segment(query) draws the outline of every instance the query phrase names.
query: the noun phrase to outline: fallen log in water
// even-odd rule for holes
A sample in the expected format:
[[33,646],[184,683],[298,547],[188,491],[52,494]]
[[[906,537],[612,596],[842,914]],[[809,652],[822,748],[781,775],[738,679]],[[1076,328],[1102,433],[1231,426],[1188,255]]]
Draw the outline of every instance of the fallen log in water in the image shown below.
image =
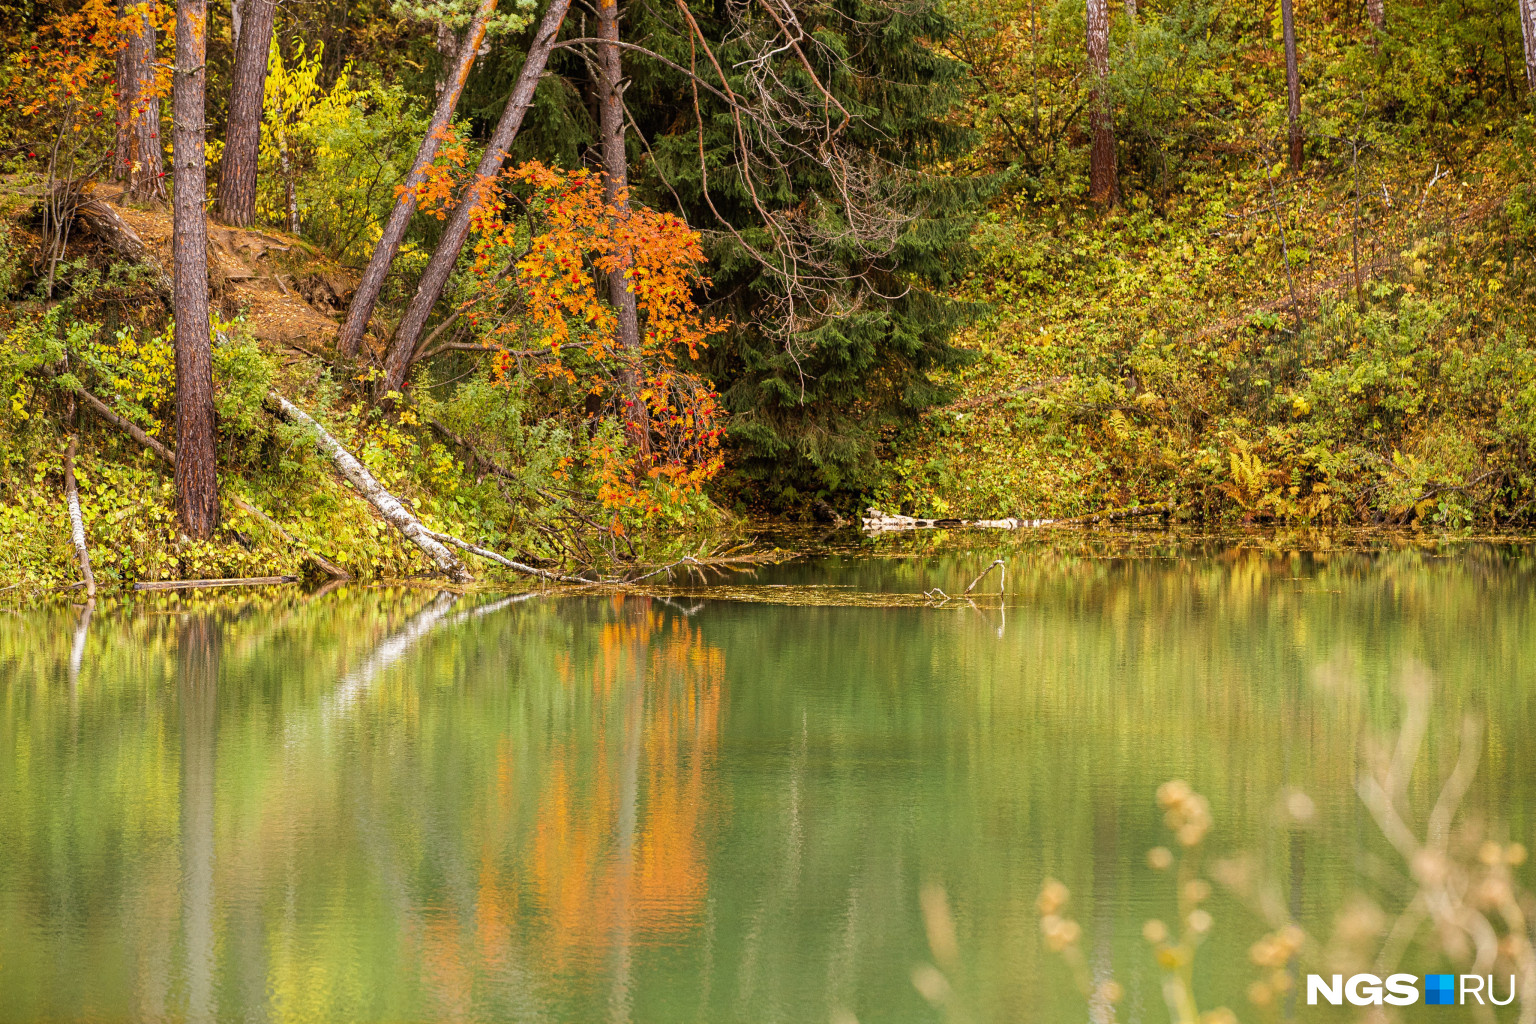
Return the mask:
[[924,529],[969,528],[1010,530],[1051,526],[1078,526],[1150,516],[1168,516],[1176,507],[1168,503],[1158,503],[1150,505],[1121,509],[1062,519],[1021,519],[1012,517],[997,519],[925,518],[886,513],[871,506],[861,521],[864,530],[872,533],[891,532]]
[[889,532],[922,529],[975,528],[1010,530],[1051,525],[1059,521],[1044,519],[1033,520],[1013,518],[968,520],[959,518],[925,518],[886,513],[871,506],[861,521],[863,529],[870,532]]

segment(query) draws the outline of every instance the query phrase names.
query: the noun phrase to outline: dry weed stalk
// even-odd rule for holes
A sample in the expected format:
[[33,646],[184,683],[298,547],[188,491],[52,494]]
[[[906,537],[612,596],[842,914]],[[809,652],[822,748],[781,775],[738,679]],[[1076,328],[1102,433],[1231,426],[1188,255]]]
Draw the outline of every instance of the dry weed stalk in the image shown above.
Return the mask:
[[[1503,838],[1504,827],[1465,812],[1463,805],[1476,773],[1484,730],[1476,715],[1463,716],[1453,768],[1417,789],[1435,793],[1425,813],[1416,812],[1411,799],[1432,718],[1432,679],[1423,667],[1410,664],[1400,676],[1403,717],[1396,734],[1365,744],[1367,768],[1357,781],[1357,794],[1400,863],[1365,872],[1379,895],[1360,889],[1343,902],[1326,937],[1313,936],[1295,919],[1297,904],[1286,899],[1286,887],[1250,853],[1213,862],[1208,873],[1269,923],[1271,930],[1249,948],[1249,958],[1260,972],[1247,989],[1248,1000],[1260,1017],[1276,1016],[1299,999],[1298,981],[1303,972],[1390,975],[1399,971],[1411,950],[1481,976],[1512,975],[1520,1024],[1536,1024],[1536,954],[1532,930],[1536,898],[1517,881],[1513,871],[1527,859],[1526,847]],[[1202,844],[1213,824],[1208,802],[1181,780],[1160,785],[1156,798],[1175,843],[1149,850],[1147,861],[1154,870],[1173,873],[1179,921],[1172,927],[1157,918],[1146,922],[1142,930],[1162,974],[1162,990],[1173,1024],[1235,1024],[1236,1014],[1224,1007],[1201,1013],[1192,992],[1195,954],[1215,922],[1203,905],[1213,890],[1201,871]],[[1065,912],[1071,895],[1062,882],[1046,879],[1037,902],[1045,945],[1064,959],[1088,1002],[1093,1024],[1113,1023],[1122,987],[1111,979],[1095,981],[1081,947],[1082,927]],[[1315,805],[1305,793],[1291,789],[1280,801],[1287,828],[1304,827],[1315,816]],[[1493,1021],[1493,1007],[1469,1002],[1477,1021]],[[1372,1006],[1367,1020],[1391,1019],[1392,1007]],[[934,980],[914,977],[920,991],[939,990]],[[943,1000],[953,1001],[946,983]]]

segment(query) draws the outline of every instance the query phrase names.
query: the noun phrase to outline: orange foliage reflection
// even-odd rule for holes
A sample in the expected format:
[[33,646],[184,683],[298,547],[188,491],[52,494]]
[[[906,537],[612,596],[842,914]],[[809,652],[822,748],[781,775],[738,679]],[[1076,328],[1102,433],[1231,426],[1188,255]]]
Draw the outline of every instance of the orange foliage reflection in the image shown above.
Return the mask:
[[465,1011],[464,998],[475,984],[515,974],[551,981],[626,959],[636,948],[679,943],[703,921],[708,885],[706,854],[714,803],[711,769],[717,753],[725,669],[722,651],[705,643],[696,625],[658,611],[648,599],[614,599],[612,620],[603,625],[589,659],[573,653],[566,682],[575,721],[555,725],[545,747],[530,736],[531,749],[519,751],[509,736],[498,741],[495,770],[488,774],[475,883],[474,921],[463,928],[436,921],[426,929],[423,969],[433,976],[425,985],[445,1019]]

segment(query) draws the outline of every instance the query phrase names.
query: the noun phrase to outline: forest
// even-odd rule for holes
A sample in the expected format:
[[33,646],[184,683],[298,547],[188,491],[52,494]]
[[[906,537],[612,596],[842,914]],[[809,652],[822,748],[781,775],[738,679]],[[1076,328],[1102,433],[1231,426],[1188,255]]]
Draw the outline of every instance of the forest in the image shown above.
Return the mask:
[[1511,531],[1536,519],[1536,380],[1530,302],[1536,283],[1536,0],[672,0],[5,0],[0,3],[0,391],[0,584],[18,588],[253,576],[596,579],[728,550],[748,521],[840,523],[869,507],[922,516],[1053,518],[1152,508],[1180,524]]

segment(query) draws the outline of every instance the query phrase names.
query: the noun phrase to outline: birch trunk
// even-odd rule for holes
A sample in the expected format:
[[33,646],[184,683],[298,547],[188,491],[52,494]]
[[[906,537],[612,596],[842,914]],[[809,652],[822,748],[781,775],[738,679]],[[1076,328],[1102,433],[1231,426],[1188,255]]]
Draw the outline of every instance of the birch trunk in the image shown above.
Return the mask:
[[1536,93],[1536,0],[1519,0],[1525,63],[1525,71],[1528,89]]
[[430,313],[440,296],[470,232],[472,214],[494,187],[496,178],[517,135],[570,4],[570,0],[552,0],[536,32],[518,79],[477,169],[477,175],[450,216],[437,249],[432,256],[391,343],[385,362],[385,372],[376,386],[377,398],[402,388]]
[[1367,11],[1370,22],[1377,31],[1385,28],[1386,18],[1384,0],[1367,0]]
[[242,20],[232,76],[225,137],[225,147],[220,166],[217,217],[225,224],[247,228],[254,222],[258,171],[258,155],[269,55],[277,0],[247,0],[241,7]]
[[362,463],[353,456],[315,420],[281,395],[272,392],[270,399],[283,419],[313,429],[318,448],[331,459],[341,473],[381,514],[386,520],[420,548],[449,579],[457,583],[469,582],[473,578],[454,554],[386,489],[377,481]]
[[1289,163],[1291,171],[1298,172],[1302,169],[1304,152],[1302,130],[1300,121],[1301,113],[1299,69],[1293,7],[1293,0],[1281,0],[1288,101],[1289,145]]
[[1113,129],[1113,120],[1108,92],[1109,58],[1108,28],[1109,22],[1107,0],[1086,0],[1086,43],[1091,75],[1090,100],[1090,124],[1092,135],[1090,178],[1090,197],[1097,202],[1109,205],[1118,201],[1120,193],[1118,182],[1116,145]]
[[414,189],[423,178],[439,147],[442,131],[449,123],[486,32],[487,24],[497,5],[497,0],[482,0],[474,20],[468,28],[450,75],[439,93],[438,102],[426,135],[422,141],[415,160],[352,300],[337,339],[337,351],[351,359],[357,355],[377,301],[416,208]]
[[74,545],[88,599],[94,599],[96,595],[96,585],[90,561],[74,468],[74,458],[77,448],[77,440],[72,434],[69,439],[63,462],[64,483]]
[[[621,221],[629,214],[622,65],[616,0],[598,0],[597,37],[605,42],[598,43],[600,128],[605,175],[605,198]],[[640,397],[641,367],[641,345],[636,298],[629,286],[626,272],[632,261],[629,255],[621,252],[619,268],[608,275],[609,301],[617,312],[619,348],[628,364],[621,372],[626,407],[624,421],[629,441],[643,456],[649,453],[650,424],[648,404]]]
[[182,529],[194,539],[210,539],[219,522],[208,283],[206,201],[205,108],[207,0],[177,0],[175,79],[173,85],[173,261],[175,330],[174,335],[178,457],[175,463],[178,513]]
[[156,41],[153,19],[155,0],[119,0],[118,11],[124,22],[124,45],[117,62],[118,98],[116,148],[113,179],[123,184],[125,197],[143,201],[162,201],[166,198],[162,149],[159,137],[160,105],[153,88]]

